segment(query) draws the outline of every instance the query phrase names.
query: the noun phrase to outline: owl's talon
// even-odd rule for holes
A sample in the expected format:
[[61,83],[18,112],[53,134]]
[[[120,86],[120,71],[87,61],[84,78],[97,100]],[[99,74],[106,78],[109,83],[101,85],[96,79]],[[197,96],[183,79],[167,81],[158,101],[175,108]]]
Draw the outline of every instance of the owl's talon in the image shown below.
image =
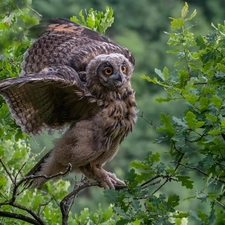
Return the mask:
[[114,173],[111,173],[107,171],[103,170],[105,175],[105,179],[100,182],[103,187],[107,189],[116,189],[116,186],[126,187],[126,185],[122,180],[118,179]]

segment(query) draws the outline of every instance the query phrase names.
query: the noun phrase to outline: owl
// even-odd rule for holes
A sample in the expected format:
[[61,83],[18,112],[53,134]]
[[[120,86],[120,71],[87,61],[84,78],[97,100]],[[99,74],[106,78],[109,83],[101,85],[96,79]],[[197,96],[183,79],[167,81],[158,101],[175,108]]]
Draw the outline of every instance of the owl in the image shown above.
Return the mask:
[[104,164],[115,156],[122,141],[132,130],[137,118],[137,109],[134,91],[131,86],[131,78],[135,62],[133,55],[129,50],[114,42],[103,35],[66,19],[56,18],[40,24],[32,28],[41,34],[26,52],[22,64],[22,71],[19,77],[7,79],[0,82],[0,93],[7,103],[11,113],[18,125],[29,135],[37,135],[46,130],[51,131],[67,127],[65,133],[55,141],[53,148],[29,171],[27,175],[40,175],[28,184],[33,187],[39,187],[48,180],[42,175],[49,176],[65,171],[68,165],[72,165],[71,172],[83,173],[87,178],[95,180],[101,187],[114,189],[116,185],[124,185],[124,182],[117,178],[116,175],[103,169]]

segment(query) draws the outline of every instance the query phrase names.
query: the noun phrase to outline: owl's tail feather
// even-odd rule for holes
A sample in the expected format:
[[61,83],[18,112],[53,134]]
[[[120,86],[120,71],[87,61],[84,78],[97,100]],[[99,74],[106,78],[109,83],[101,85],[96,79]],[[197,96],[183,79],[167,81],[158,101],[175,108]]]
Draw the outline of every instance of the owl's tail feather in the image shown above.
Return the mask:
[[53,149],[50,151],[40,159],[40,160],[26,175],[27,180],[24,185],[25,185],[26,188],[32,187],[33,188],[39,187],[48,181],[49,179],[58,177],[62,175],[63,175],[71,169],[69,168],[65,169],[65,167],[60,166],[54,159],[52,155],[52,153]]

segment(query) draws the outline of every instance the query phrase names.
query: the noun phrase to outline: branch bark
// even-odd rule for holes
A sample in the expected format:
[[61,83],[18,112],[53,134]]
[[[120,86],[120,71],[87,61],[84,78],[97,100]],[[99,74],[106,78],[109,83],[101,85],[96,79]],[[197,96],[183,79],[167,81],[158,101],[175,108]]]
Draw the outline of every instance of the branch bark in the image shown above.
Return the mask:
[[73,191],[63,198],[60,203],[60,207],[62,215],[62,225],[67,225],[68,223],[68,219],[70,210],[73,203],[78,193],[82,190],[89,187],[94,186],[99,186],[99,184],[97,182],[93,181],[93,182],[85,178],[81,181],[76,183],[76,184]]
[[20,214],[12,213],[10,212],[0,211],[0,217],[5,217],[19,220],[27,222],[31,224],[37,225],[41,225],[41,223],[40,223],[36,220],[24,215]]

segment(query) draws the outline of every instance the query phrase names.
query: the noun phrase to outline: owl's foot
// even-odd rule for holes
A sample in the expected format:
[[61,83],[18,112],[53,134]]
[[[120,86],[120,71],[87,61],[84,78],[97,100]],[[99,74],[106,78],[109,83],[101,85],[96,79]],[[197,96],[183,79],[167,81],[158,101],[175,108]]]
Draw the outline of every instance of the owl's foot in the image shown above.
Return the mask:
[[100,185],[101,186],[106,189],[120,189],[126,187],[126,184],[122,181],[116,177],[116,175],[107,171],[106,171],[100,167],[92,166],[88,165],[84,167],[80,167],[81,172],[86,176],[91,179],[96,180]]
[[104,171],[106,175],[107,175],[110,180],[110,183],[113,184],[114,188],[111,189],[117,189],[118,186],[118,188],[122,188],[126,187],[126,183],[125,185],[124,181],[121,180],[116,177],[116,174],[109,172],[105,170]]

